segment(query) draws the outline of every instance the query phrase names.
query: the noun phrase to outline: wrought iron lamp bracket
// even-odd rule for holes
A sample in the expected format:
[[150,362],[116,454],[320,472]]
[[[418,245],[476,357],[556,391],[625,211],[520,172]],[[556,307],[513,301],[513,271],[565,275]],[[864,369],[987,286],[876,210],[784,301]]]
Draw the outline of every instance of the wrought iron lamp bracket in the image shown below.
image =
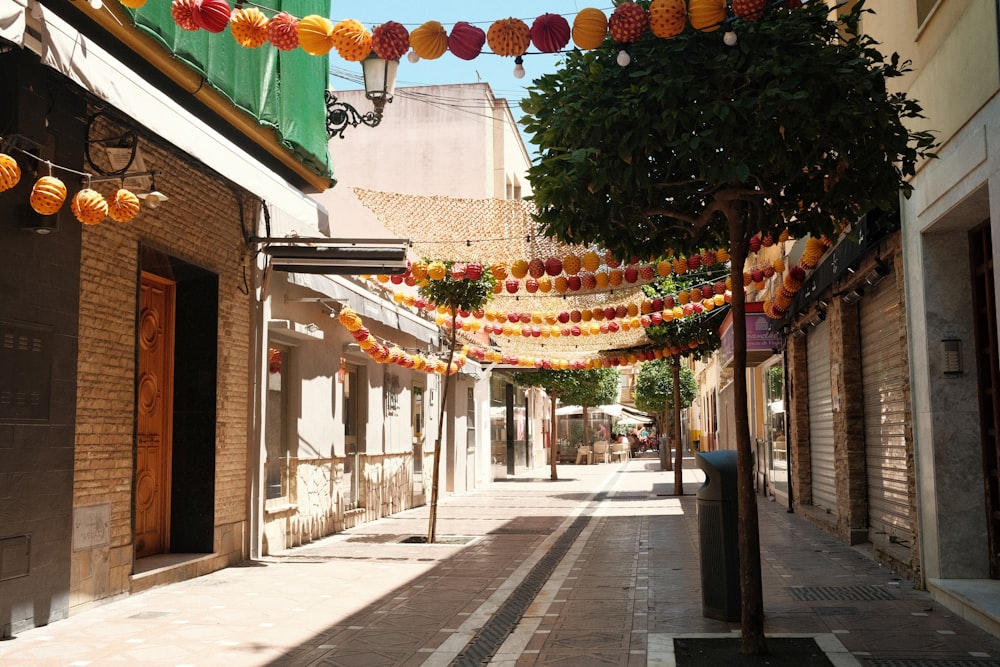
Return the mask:
[[375,128],[382,120],[382,110],[378,107],[373,111],[363,114],[348,103],[338,101],[333,91],[325,90],[325,102],[327,111],[326,126],[329,137],[338,136],[343,139],[343,133],[347,126],[357,127],[360,123]]

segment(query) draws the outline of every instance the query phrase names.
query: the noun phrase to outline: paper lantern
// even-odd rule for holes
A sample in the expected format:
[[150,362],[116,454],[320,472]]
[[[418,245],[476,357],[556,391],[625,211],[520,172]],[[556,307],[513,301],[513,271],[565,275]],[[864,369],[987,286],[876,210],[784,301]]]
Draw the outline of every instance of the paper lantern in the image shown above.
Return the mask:
[[29,199],[30,204],[33,210],[42,215],[52,215],[58,212],[64,202],[67,195],[66,187],[60,179],[50,176],[43,176],[36,181]]
[[330,19],[317,15],[308,15],[299,20],[298,33],[299,46],[309,55],[318,56],[326,55],[335,45],[334,33],[334,24]]
[[510,271],[512,276],[518,279],[523,279],[528,273],[529,263],[523,259],[517,259],[511,264]]
[[140,8],[146,4],[146,0],[119,0],[122,5],[131,9],[136,9]]
[[[371,35],[360,22],[353,19],[346,19],[337,23],[333,30],[333,35],[338,53],[343,59],[352,62],[359,62],[370,54],[372,46]],[[302,39],[300,22],[300,44]]]
[[486,38],[485,30],[464,21],[459,21],[453,27],[448,37],[448,48],[455,56],[464,60],[472,60],[480,54]]
[[545,262],[545,269],[547,274],[554,277],[562,273],[563,267],[562,260],[556,257],[550,257]]
[[568,254],[562,259],[563,271],[568,275],[577,275],[582,267],[581,260],[575,254]]
[[298,19],[287,12],[280,12],[268,21],[266,28],[268,40],[279,50],[288,51],[294,50],[298,45]]
[[229,23],[231,15],[231,8],[226,0],[195,0],[191,9],[191,15],[195,24],[199,27],[213,33],[221,33]]
[[71,203],[71,209],[75,217],[82,223],[88,225],[95,225],[101,223],[108,213],[108,204],[104,197],[98,192],[89,188],[85,188],[76,194]]
[[195,0],[173,0],[171,6],[171,16],[177,25],[184,30],[189,31],[196,31],[201,28],[194,20],[193,15]]
[[372,33],[372,50],[381,58],[385,60],[398,60],[410,49],[410,36],[408,30],[400,23],[389,21],[376,27]]
[[21,176],[21,172],[19,166],[14,158],[6,154],[0,153],[0,192],[11,189],[19,183]]
[[687,19],[687,6],[685,0],[653,0],[649,7],[650,28],[654,35],[661,38],[671,38],[680,34],[684,29]]
[[621,43],[631,43],[639,39],[648,27],[649,19],[645,9],[633,2],[623,2],[616,7],[608,21],[608,28],[611,35],[614,40]]
[[571,34],[574,43],[580,48],[585,50],[597,48],[603,41],[607,33],[607,19],[601,10],[594,8],[585,8],[578,13],[574,20]]
[[717,30],[726,18],[726,0],[690,0],[689,4],[688,13],[689,20],[693,28],[700,31],[709,32]]
[[267,29],[268,19],[259,9],[253,7],[234,10],[230,23],[230,32],[237,43],[246,48],[257,48],[267,42]]
[[756,21],[763,17],[767,4],[767,0],[731,0],[731,7],[734,15],[742,20],[751,21]]
[[560,15],[551,13],[545,13],[536,18],[531,27],[529,35],[532,43],[541,53],[553,53],[562,50],[569,42],[571,31],[570,26],[566,18]]
[[530,43],[530,29],[525,22],[514,17],[495,21],[489,28],[487,34],[487,41],[494,54],[507,57],[516,57],[524,54]]
[[413,50],[420,58],[431,60],[439,58],[448,48],[449,44],[447,33],[439,21],[429,21],[416,28],[410,35],[410,43]]
[[116,222],[121,223],[126,223],[131,221],[138,213],[140,209],[140,202],[137,196],[125,188],[118,189],[107,203],[109,217]]

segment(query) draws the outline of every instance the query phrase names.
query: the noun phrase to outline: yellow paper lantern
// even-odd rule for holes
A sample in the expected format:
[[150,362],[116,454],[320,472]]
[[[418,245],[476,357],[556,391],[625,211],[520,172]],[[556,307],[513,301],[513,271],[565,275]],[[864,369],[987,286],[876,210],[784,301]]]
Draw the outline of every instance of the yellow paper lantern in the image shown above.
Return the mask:
[[607,33],[607,18],[601,10],[594,8],[585,8],[578,13],[573,22],[572,35],[574,44],[584,50],[594,49],[601,45]]
[[299,45],[306,53],[316,56],[326,55],[335,46],[339,46],[340,39],[347,39],[342,36],[334,37],[334,24],[330,19],[317,15],[308,15],[300,20],[298,28]]
[[689,20],[693,28],[706,32],[711,32],[717,30],[726,18],[726,0],[690,0],[689,4],[688,13]]
[[119,0],[122,5],[131,9],[138,9],[145,5],[146,0]]
[[82,223],[88,225],[94,225],[98,224],[104,220],[108,213],[108,204],[104,197],[98,192],[89,188],[85,188],[76,194],[71,202],[71,209],[75,217]]
[[14,158],[6,154],[0,153],[0,192],[11,189],[19,183],[21,176],[21,171],[18,164]]
[[67,194],[66,187],[60,179],[50,176],[43,176],[38,179],[34,185],[29,201],[33,210],[42,215],[52,215],[58,212],[65,201]]
[[414,52],[421,58],[431,60],[441,57],[448,48],[448,38],[447,33],[441,23],[437,21],[427,21],[410,33],[410,44]]
[[140,209],[140,202],[137,196],[133,193],[126,189],[122,188],[117,190],[108,202],[108,217],[119,223],[126,223],[131,221],[138,213]]

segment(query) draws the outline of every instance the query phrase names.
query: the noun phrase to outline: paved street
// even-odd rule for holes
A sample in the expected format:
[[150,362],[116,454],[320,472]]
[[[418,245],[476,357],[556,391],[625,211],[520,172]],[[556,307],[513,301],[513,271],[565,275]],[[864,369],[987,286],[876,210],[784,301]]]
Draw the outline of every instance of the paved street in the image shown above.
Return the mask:
[[[480,491],[444,498],[439,505],[438,544],[403,543],[405,537],[427,535],[427,508],[416,509],[256,562],[126,598],[0,642],[0,664],[42,666],[169,665],[173,666],[452,665],[585,665],[674,666],[674,635],[732,634],[740,625],[703,618],[695,493],[702,477],[691,459],[686,461],[684,497],[671,497],[673,473],[660,472],[658,460],[639,458],[624,463],[559,466],[560,481],[549,481],[546,467]],[[873,667],[1000,666],[1000,641],[962,621],[858,550],[842,544],[771,502],[760,498],[763,569],[767,635],[815,635],[833,664]]]

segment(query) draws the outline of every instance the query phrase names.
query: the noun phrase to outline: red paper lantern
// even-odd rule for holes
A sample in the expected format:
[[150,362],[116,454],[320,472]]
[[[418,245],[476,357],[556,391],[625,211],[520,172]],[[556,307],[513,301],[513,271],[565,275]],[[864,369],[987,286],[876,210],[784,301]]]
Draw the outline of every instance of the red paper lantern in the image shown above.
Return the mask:
[[448,48],[455,56],[465,60],[472,60],[480,54],[486,39],[486,34],[484,30],[465,21],[459,21],[454,26],[448,38]]
[[229,23],[232,10],[226,0],[195,0],[191,10],[192,19],[197,26],[213,33],[221,33]]
[[277,49],[285,51],[291,51],[298,47],[298,19],[286,12],[280,12],[269,21],[266,28],[268,39]]
[[570,26],[566,18],[560,15],[551,13],[545,13],[536,18],[531,27],[530,32],[531,43],[542,53],[553,53],[562,50],[569,41],[571,33]]
[[193,14],[195,0],[173,0],[171,6],[171,14],[173,19],[178,26],[184,30],[189,31],[197,31],[201,27],[194,21]]
[[385,60],[398,60],[410,49],[409,31],[401,24],[391,20],[376,27],[372,33],[372,50],[381,58]]

